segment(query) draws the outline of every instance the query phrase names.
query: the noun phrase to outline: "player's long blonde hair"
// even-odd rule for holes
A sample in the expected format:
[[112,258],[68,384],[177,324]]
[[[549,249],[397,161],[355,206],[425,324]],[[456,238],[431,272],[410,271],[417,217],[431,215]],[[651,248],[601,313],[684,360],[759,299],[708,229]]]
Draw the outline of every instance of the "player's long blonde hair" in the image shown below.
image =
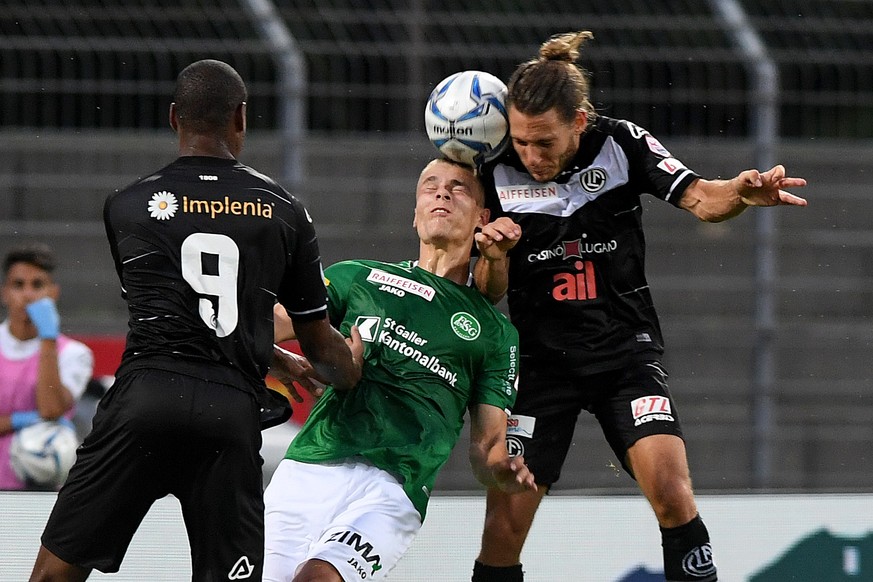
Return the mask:
[[508,85],[507,105],[526,115],[539,115],[555,107],[560,118],[569,123],[574,119],[577,111],[581,109],[587,112],[589,121],[594,118],[595,112],[589,98],[590,89],[587,72],[576,64],[580,53],[580,46],[586,41],[593,38],[593,34],[587,30],[555,35],[541,45],[538,57],[519,65],[510,78]]

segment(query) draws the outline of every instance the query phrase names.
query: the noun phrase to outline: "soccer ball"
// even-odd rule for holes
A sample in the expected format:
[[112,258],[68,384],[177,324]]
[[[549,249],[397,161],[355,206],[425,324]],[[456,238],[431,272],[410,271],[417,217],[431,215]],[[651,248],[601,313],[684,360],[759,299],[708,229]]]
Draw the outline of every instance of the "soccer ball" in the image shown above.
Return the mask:
[[10,448],[10,461],[13,469],[18,478],[28,484],[50,487],[59,487],[66,479],[69,471],[76,459],[76,450],[80,442],[75,431],[71,426],[54,421],[43,421],[24,428],[15,433]]
[[442,153],[455,161],[475,166],[491,161],[501,154],[509,143],[508,120],[505,104],[507,88],[501,80],[486,72],[468,70],[451,75],[440,82],[431,93],[425,109],[425,126],[428,137],[433,145]]

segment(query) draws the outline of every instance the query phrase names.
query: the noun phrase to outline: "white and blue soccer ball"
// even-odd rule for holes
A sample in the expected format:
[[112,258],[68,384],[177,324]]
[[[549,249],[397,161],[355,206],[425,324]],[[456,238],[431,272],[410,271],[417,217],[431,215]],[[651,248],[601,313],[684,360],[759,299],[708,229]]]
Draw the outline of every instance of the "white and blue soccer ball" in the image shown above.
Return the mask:
[[435,88],[428,99],[425,111],[425,124],[427,135],[431,142],[441,153],[458,162],[476,166],[493,160],[503,152],[509,143],[508,119],[505,103],[507,91],[506,85],[495,76],[482,71],[468,70],[451,75],[440,82]]
[[39,486],[56,488],[62,485],[76,459],[76,450],[80,443],[74,428],[69,425],[54,421],[43,421],[24,428],[16,432],[10,446],[10,461],[13,469],[18,478],[26,483]]

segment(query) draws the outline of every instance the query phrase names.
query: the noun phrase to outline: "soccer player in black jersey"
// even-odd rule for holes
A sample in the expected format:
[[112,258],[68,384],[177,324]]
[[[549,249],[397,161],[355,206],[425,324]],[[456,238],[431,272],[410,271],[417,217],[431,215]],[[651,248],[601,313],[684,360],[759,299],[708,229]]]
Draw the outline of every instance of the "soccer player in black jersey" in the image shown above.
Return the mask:
[[202,59],[179,73],[169,121],[179,137],[179,159],[107,198],[103,218],[130,318],[127,343],[114,385],[101,400],[93,425],[45,528],[31,581],[85,580],[93,569],[115,573],[135,532],[154,501],[171,493],[179,499],[191,547],[193,580],[260,580],[263,566],[263,517],[260,429],[287,420],[287,400],[276,405],[263,382],[270,365],[280,365],[281,352],[273,348],[273,306],[278,300],[292,317],[302,349],[322,377],[347,390],[359,380],[363,347],[355,330],[348,341],[330,326],[315,230],[303,205],[272,180],[237,161],[246,133],[246,86],[236,71],[224,62]]
[[806,201],[782,189],[806,185],[803,179],[787,177],[781,165],[764,172],[749,169],[728,180],[705,180],[674,158],[650,133],[631,122],[597,116],[590,103],[587,74],[576,65],[580,45],[592,34],[580,32],[556,36],[541,45],[538,58],[519,65],[509,81],[507,102],[512,149],[482,171],[495,220],[476,235],[481,257],[475,268],[478,288],[496,302],[507,293],[511,319],[520,332],[520,385],[506,442],[524,456],[537,481],[539,489],[511,496],[489,489],[481,550],[474,567],[473,582],[518,582],[524,578],[519,556],[540,501],[559,476],[581,410],[595,414],[612,449],[650,502],[661,530],[666,580],[712,582],[718,579],[707,530],[697,512],[679,419],[666,383],[661,332],[645,276],[641,196],[648,193],[711,223],[734,217],[750,206],[806,205]]

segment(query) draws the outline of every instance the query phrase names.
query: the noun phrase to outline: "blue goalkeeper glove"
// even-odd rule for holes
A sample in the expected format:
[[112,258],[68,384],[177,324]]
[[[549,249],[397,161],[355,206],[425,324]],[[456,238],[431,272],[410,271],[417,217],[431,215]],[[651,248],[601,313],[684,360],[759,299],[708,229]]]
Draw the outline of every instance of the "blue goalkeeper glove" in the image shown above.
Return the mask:
[[29,317],[37,329],[38,334],[41,339],[56,339],[60,332],[60,318],[53,300],[48,297],[44,297],[27,305],[26,310]]
[[10,420],[13,431],[17,431],[37,423],[42,420],[38,412],[34,410],[30,411],[23,411],[13,412],[10,416]]

